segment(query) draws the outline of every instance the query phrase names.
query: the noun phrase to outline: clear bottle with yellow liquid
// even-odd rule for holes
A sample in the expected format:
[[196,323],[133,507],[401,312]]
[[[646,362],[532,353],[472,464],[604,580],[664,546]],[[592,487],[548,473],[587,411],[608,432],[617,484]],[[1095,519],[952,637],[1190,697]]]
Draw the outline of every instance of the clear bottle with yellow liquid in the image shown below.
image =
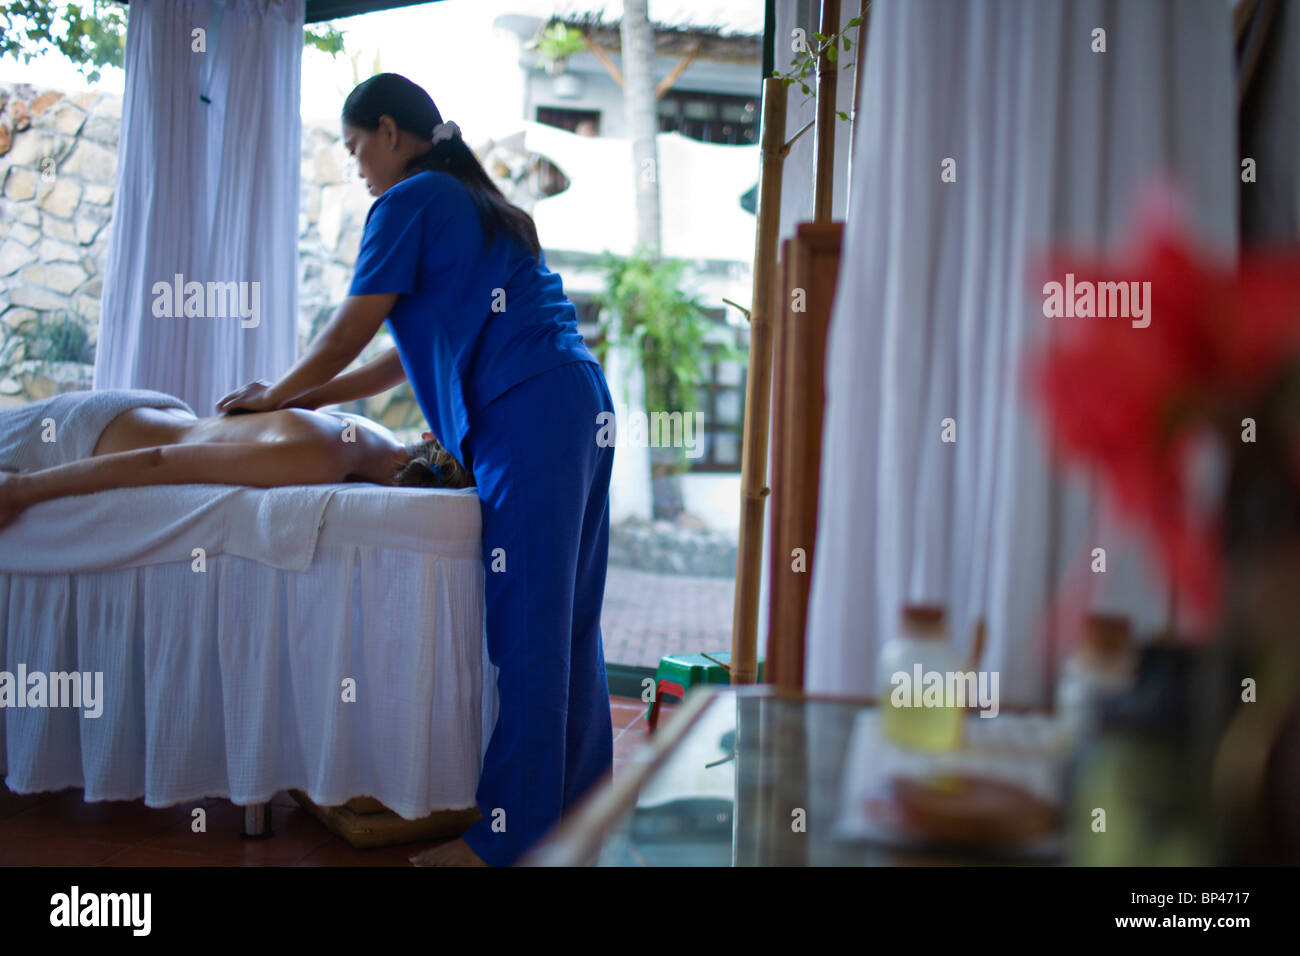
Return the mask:
[[878,697],[883,735],[896,745],[926,751],[948,751],[959,747],[963,741],[964,711],[957,701],[950,700],[945,692],[951,685],[949,675],[966,670],[963,663],[948,643],[944,608],[937,606],[911,605],[903,608],[898,632],[881,649],[877,672],[879,684]]

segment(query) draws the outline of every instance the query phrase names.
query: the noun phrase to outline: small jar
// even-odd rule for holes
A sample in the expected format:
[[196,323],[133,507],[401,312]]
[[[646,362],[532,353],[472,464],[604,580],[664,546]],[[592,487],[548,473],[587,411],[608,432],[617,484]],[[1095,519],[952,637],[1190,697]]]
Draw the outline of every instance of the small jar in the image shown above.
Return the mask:
[[1212,751],[1202,738],[1197,697],[1205,677],[1203,658],[1184,647],[1152,642],[1141,647],[1131,688],[1100,700],[1094,730],[1074,748],[1067,764],[1066,863],[1072,866],[1139,866],[1202,867],[1216,865],[1215,817],[1210,789]]
[[1056,707],[1061,734],[1068,743],[1075,743],[1096,729],[1101,700],[1132,688],[1135,677],[1136,655],[1129,622],[1125,617],[1091,614],[1087,619],[1079,645],[1064,662],[1057,688]]
[[903,607],[898,633],[881,648],[877,669],[882,734],[893,743],[909,748],[930,751],[946,751],[958,747],[962,740],[964,709],[947,698],[945,691],[951,685],[950,674],[964,671],[963,665],[948,642],[944,607],[912,605]]

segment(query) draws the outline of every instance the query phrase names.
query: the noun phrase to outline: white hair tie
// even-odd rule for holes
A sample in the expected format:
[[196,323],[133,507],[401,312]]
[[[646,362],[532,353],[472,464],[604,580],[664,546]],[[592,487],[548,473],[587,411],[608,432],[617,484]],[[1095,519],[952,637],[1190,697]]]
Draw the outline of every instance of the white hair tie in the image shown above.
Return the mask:
[[460,129],[456,123],[452,122],[443,122],[434,127],[432,133],[432,139],[435,144],[443,140],[461,136]]

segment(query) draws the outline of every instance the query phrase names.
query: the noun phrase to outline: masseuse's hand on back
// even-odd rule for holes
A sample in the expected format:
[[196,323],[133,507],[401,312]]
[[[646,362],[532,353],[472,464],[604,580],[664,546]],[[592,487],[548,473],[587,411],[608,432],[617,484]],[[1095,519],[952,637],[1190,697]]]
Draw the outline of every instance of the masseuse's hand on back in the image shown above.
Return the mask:
[[257,412],[274,410],[280,407],[270,395],[271,383],[260,379],[249,383],[227,394],[217,404],[218,414],[238,411]]
[[[217,403],[217,412],[222,413],[237,411],[259,412],[298,406],[301,400],[316,402],[312,407],[344,400],[323,386],[334,386],[333,392],[348,392],[363,378],[367,384],[377,376],[392,383],[358,393],[365,396],[390,387],[398,381],[391,368],[401,369],[400,361],[394,350],[355,372],[339,376],[371,340],[389,314],[398,298],[398,293],[348,295],[327,325],[311,343],[306,354],[274,384],[259,379],[231,392]],[[343,385],[343,389],[336,384],[335,375]]]

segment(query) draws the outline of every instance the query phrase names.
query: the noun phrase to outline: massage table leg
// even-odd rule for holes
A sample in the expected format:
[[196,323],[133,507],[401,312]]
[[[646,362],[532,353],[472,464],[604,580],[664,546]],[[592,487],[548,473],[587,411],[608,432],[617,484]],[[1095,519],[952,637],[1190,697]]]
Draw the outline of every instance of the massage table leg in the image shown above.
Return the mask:
[[273,835],[271,824],[271,803],[264,803],[248,805],[244,807],[243,837],[257,839],[269,837]]

